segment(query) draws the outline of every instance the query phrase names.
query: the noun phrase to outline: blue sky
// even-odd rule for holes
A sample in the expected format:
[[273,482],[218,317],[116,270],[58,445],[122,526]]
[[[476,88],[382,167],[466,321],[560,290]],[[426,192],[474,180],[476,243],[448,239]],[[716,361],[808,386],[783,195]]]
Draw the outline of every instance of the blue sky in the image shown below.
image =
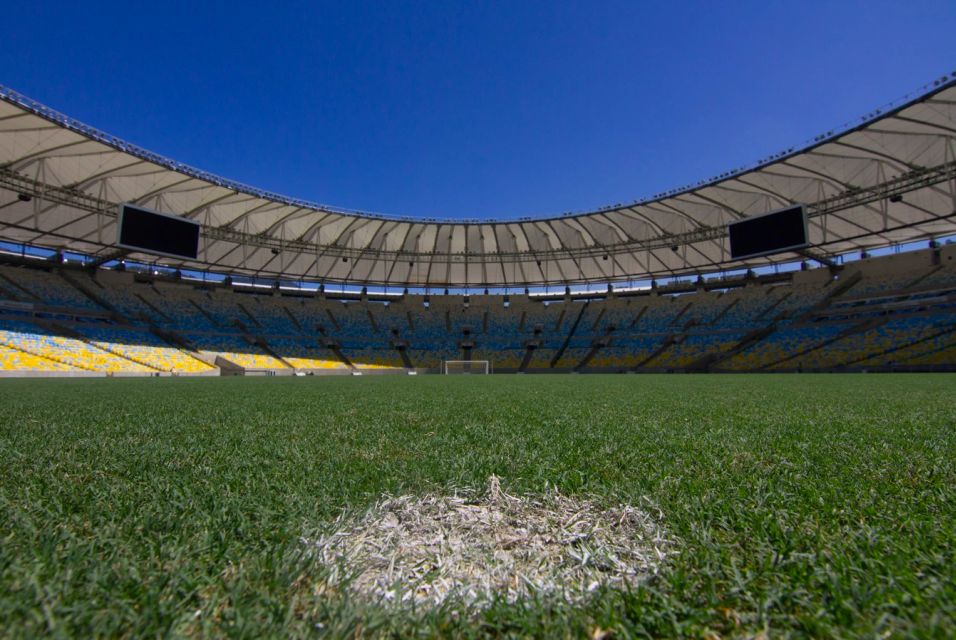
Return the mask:
[[832,129],[956,69],[956,2],[935,2],[528,2],[298,2],[254,3],[228,2],[16,3],[4,7],[4,35],[0,42],[0,82],[85,122],[176,160],[266,189],[327,204],[393,214],[450,218],[535,216],[581,210],[637,199],[738,167]]

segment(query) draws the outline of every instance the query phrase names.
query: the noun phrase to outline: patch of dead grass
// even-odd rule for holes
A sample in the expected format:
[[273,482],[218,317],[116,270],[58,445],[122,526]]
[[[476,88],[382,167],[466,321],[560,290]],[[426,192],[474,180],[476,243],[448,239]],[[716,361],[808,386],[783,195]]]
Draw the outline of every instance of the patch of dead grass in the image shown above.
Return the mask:
[[342,514],[329,533],[307,543],[313,548],[317,561],[325,566],[329,585],[346,589],[361,598],[387,604],[435,606],[454,600],[471,606],[497,598],[512,602],[525,597],[556,596],[575,603],[602,586],[630,588],[655,575],[666,558],[674,552],[674,545],[651,514],[626,504],[603,510],[591,500],[565,496],[553,489],[540,496],[513,496],[502,491],[498,477],[491,476],[485,490],[459,489],[451,495],[387,496],[361,516]]

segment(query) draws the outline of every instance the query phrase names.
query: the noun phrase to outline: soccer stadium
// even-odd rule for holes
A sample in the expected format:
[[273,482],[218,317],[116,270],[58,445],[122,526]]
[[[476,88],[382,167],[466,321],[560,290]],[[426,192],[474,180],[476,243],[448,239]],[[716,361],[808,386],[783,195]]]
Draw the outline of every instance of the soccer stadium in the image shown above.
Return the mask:
[[[577,215],[515,221],[399,219],[330,209],[264,192],[192,169],[97,131],[9,89],[0,89],[2,172],[0,223],[6,245],[0,275],[3,375],[100,376],[609,372],[956,371],[956,246],[938,239],[956,235],[956,167],[952,123],[956,115],[956,78],[945,77],[913,100],[869,117],[847,131],[829,132],[809,148],[789,149],[755,166],[650,199]],[[130,204],[195,222],[201,241],[179,258],[156,257],[166,246],[119,245],[119,209]],[[791,226],[784,217],[759,231],[747,256],[734,256],[728,235],[735,223],[787,211],[799,206],[796,239],[774,229]],[[143,220],[145,243],[173,234],[154,216]],[[870,258],[869,252],[890,247],[891,253]]]
[[630,202],[557,215],[458,217],[380,214],[321,204],[246,184],[144,148],[10,88],[0,85],[0,396],[5,410],[0,433],[0,619],[9,637],[778,637],[950,637],[956,625],[956,88],[956,70],[847,123],[748,164]]

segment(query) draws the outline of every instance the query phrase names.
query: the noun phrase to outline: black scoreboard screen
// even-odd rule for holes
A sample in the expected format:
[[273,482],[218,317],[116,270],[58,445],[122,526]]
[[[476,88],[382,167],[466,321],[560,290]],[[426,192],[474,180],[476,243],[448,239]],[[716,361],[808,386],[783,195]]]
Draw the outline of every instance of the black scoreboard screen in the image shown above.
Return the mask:
[[200,224],[196,222],[176,216],[156,212],[132,205],[122,204],[119,212],[117,244],[121,247],[142,252],[187,259],[196,259],[198,255]]
[[806,213],[804,204],[740,220],[729,225],[731,259],[739,259],[767,255],[802,248],[808,246],[808,237]]

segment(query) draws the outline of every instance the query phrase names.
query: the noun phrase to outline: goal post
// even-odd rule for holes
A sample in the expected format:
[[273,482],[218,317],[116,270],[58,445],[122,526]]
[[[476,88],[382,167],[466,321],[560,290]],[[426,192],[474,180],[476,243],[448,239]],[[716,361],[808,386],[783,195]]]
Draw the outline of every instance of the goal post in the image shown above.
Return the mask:
[[454,375],[469,374],[486,375],[492,373],[492,367],[490,361],[486,360],[447,360],[442,362],[442,373],[445,375]]

